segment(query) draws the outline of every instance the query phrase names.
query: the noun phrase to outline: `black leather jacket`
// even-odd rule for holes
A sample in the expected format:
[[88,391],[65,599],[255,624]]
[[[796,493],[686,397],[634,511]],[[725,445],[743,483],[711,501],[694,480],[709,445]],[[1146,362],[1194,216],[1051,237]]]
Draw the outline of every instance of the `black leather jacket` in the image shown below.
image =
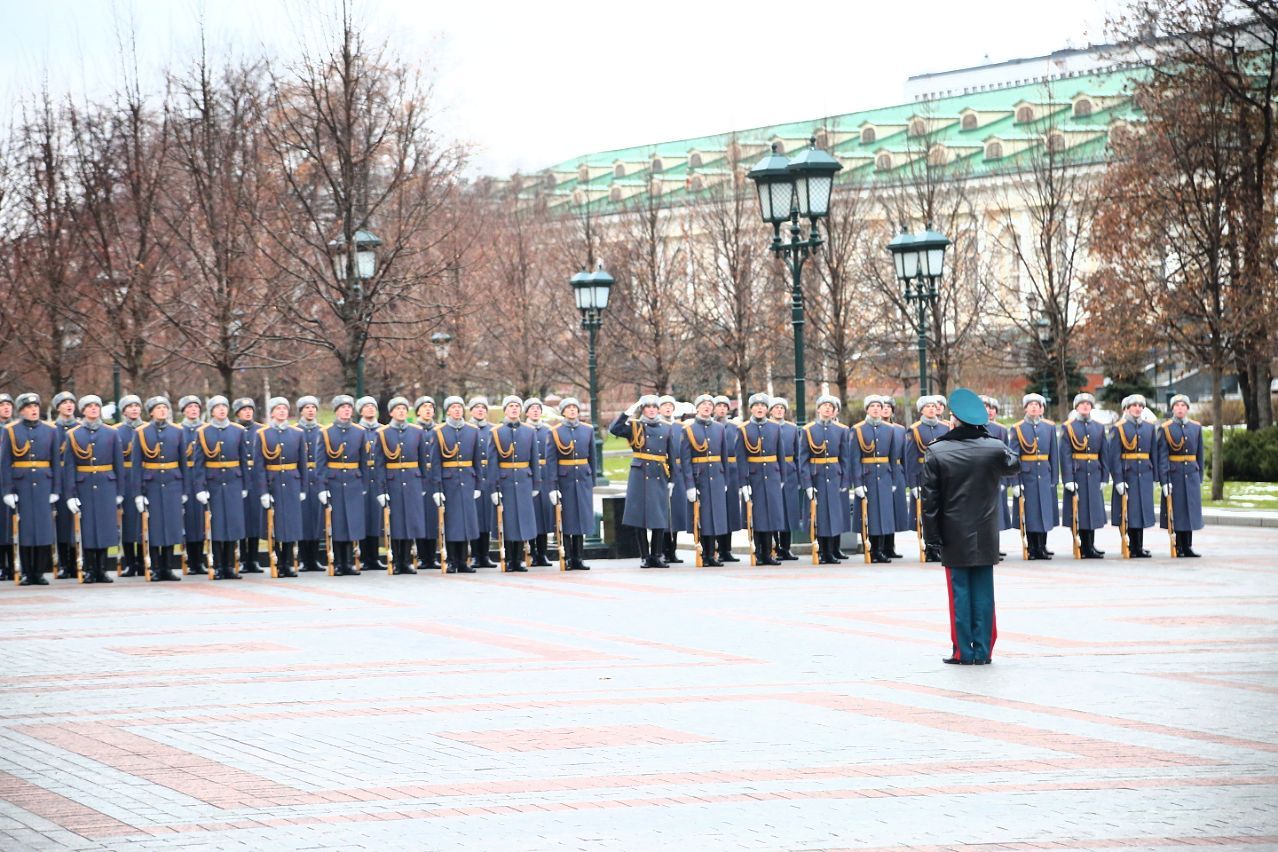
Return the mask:
[[940,547],[943,564],[948,567],[991,566],[998,562],[1001,515],[998,502],[1000,478],[1019,472],[1019,461],[1007,446],[989,435],[984,427],[962,425],[937,439],[927,447],[921,479],[924,537],[927,545]]

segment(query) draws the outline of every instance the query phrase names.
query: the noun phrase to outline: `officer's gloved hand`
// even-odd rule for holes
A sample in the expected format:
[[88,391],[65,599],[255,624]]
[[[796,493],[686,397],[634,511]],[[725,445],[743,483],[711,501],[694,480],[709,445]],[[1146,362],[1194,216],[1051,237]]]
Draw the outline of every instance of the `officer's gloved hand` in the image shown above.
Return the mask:
[[491,499],[494,506],[497,506],[501,504],[501,495],[499,491],[494,491],[491,495]]
[[538,497],[540,493],[540,490],[533,490],[530,495],[534,498]]
[[697,499],[697,491],[695,487],[686,489],[686,498],[688,502],[695,502]]
[[301,491],[299,495],[299,500],[301,501],[305,501],[307,497],[307,495],[305,491]]
[[636,402],[628,408],[625,412],[630,419],[638,416],[642,407],[639,402]]
[[261,505],[265,509],[270,509],[273,502],[271,495],[267,494],[263,494],[260,498]]
[[444,494],[442,492],[438,492],[433,494],[433,498],[434,502],[437,507],[442,507],[444,504],[446,499]]
[[1162,492],[1164,496],[1170,496],[1172,492],[1172,483],[1169,482],[1164,484],[1163,483]]
[[751,486],[747,485],[740,486],[740,493],[743,500],[750,503],[752,494]]
[[912,498],[916,500],[921,499],[921,487],[916,486],[910,489]]
[[380,507],[385,508],[388,502],[389,498],[388,494],[380,494],[375,497]]
[[330,492],[326,490],[320,491],[317,495],[319,502],[323,505],[327,505],[329,501],[330,497]]
[[207,505],[210,497],[209,491],[205,490],[203,491],[197,492],[195,496],[197,501],[203,505]]
[[121,495],[117,495],[115,499],[117,507],[123,505],[124,497]]
[[49,504],[52,505],[56,504],[60,498],[58,494],[51,494],[49,498]]
[[241,492],[241,497],[242,499],[246,499],[248,495],[248,490],[246,489],[242,489]]
[[859,486],[854,489],[855,496],[862,499],[866,498],[867,491],[866,486]]
[[552,506],[557,505],[561,498],[561,493],[557,490],[553,490],[548,493],[548,497]]
[[1071,481],[1064,483],[1064,487],[1065,491],[1072,493],[1076,491],[1077,487],[1076,483]]
[[807,487],[806,492],[807,498],[810,500],[815,499],[815,487]]
[[481,497],[482,493],[481,489],[475,489],[473,492],[473,498],[478,499]]
[[670,482],[672,483],[668,483],[668,497],[673,495],[674,483]]
[[1022,487],[1018,484],[1010,487],[1009,492],[1013,498],[1019,498],[1022,493]]
[[188,501],[188,496],[187,494],[183,494],[182,496],[181,494],[181,501],[182,505],[185,505]]
[[1125,494],[1127,490],[1127,484],[1123,482],[1115,484],[1114,488],[1115,492],[1121,496]]
[[897,489],[897,486],[893,485],[891,489],[892,493],[895,493]]
[[74,514],[79,514],[81,509],[81,501],[75,497],[71,497],[66,500],[66,507]]
[[4,504],[11,510],[16,510],[19,499],[17,494],[6,494],[3,498]]
[[135,507],[139,513],[145,512],[146,508],[149,504],[149,500],[144,496],[137,496],[134,500]]

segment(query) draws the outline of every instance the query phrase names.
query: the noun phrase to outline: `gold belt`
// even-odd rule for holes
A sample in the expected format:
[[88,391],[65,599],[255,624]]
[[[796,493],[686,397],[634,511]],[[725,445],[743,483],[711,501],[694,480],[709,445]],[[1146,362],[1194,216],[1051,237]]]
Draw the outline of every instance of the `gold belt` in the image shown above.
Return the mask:
[[1121,460],[1149,460],[1149,453],[1131,452],[1133,453],[1121,453]]
[[833,464],[838,463],[839,459],[836,457],[817,457],[809,459],[810,463],[815,464]]
[[729,463],[736,463],[737,459],[737,458],[733,456],[729,456],[727,459],[728,464]]
[[127,469],[129,469],[133,467],[133,462],[131,461],[127,461],[123,463],[123,467]]
[[1092,461],[1097,461],[1099,457],[1097,453],[1073,453],[1073,460]]
[[558,465],[570,466],[585,465],[589,463],[589,459],[579,458],[563,458],[558,460]]
[[498,466],[502,469],[525,469],[529,468],[530,464],[529,462],[500,462]]
[[142,465],[143,469],[150,470],[166,470],[177,469],[179,466],[179,462],[175,461],[168,462],[143,462]]
[[472,466],[474,460],[467,460],[465,461],[444,461],[442,465],[445,468],[463,468]]
[[90,465],[86,466],[76,465],[76,472],[93,473],[107,472],[113,470],[113,465]]
[[667,457],[664,455],[635,451],[632,456],[637,459],[650,461],[665,462]]
[[317,463],[313,461],[307,463],[308,470],[309,469],[315,469],[317,465]]
[[386,462],[386,468],[390,470],[403,470],[417,468],[419,464],[418,462]]
[[777,461],[777,455],[764,455],[762,456],[747,456],[747,463],[771,463]]
[[1169,462],[1197,462],[1197,458],[1196,455],[1169,455]]
[[785,462],[790,463],[794,462],[794,457],[792,456],[785,456],[784,458]]
[[887,457],[861,457],[861,463],[866,464],[880,464],[887,463],[891,460]]
[[1023,462],[1048,461],[1050,456],[1046,454],[1031,454],[1029,455],[1021,455],[1019,459]]
[[192,468],[196,465],[194,461],[187,461],[186,463],[186,467],[188,468]]
[[277,472],[294,470],[298,469],[298,463],[289,463],[285,464],[266,464],[266,470],[270,472]]
[[50,461],[44,460],[35,460],[33,461],[15,461],[11,463],[14,468],[50,468]]
[[241,464],[238,460],[232,461],[223,460],[221,461],[206,461],[205,466],[210,469],[229,469],[237,467]]
[[716,463],[721,461],[721,456],[717,455],[708,455],[702,456],[692,457],[691,461],[695,464]]
[[357,462],[328,462],[327,467],[331,469],[344,470],[353,470],[358,469],[359,466]]

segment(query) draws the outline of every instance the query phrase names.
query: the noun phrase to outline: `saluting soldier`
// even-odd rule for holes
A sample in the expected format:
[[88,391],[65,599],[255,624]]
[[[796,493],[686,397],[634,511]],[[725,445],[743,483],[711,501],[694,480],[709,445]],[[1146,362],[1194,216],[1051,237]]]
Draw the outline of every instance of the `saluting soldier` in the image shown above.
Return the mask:
[[767,393],[759,392],[750,396],[747,402],[751,418],[739,425],[738,474],[740,499],[750,507],[753,532],[756,563],[763,565],[780,565],[773,552],[776,535],[785,530],[784,485],[784,450],[780,425],[767,420],[769,397]]
[[308,472],[305,481],[305,499],[302,504],[302,536],[298,544],[300,571],[315,572],[326,570],[321,556],[321,545],[325,538],[324,517],[324,508],[318,500],[318,493],[323,487],[316,474],[321,436],[321,427],[317,420],[319,404],[319,399],[311,394],[297,399],[298,418],[295,424],[302,432],[306,450],[306,467]]
[[[692,521],[691,505],[677,487],[671,494],[671,515],[670,526],[666,533],[663,551],[664,561],[670,564],[682,564],[683,560],[677,554],[677,535],[679,531],[691,531]],[[683,434],[676,421],[675,414],[679,406],[678,401],[672,395],[661,395],[659,399],[659,413],[663,421],[671,426],[672,444],[671,451],[675,461],[671,479],[677,484],[683,480],[682,461],[680,445]]]
[[365,492],[374,490],[370,484],[369,451],[366,430],[352,422],[355,400],[350,396],[344,394],[333,397],[334,423],[321,431],[321,442],[316,461],[316,478],[321,483],[317,497],[322,506],[331,507],[331,524],[329,531],[333,552],[330,556],[336,576],[352,576],[361,573],[355,564],[354,545],[365,537]]
[[122,419],[118,426],[122,447],[125,475],[119,482],[120,494],[124,499],[120,510],[121,528],[121,552],[119,556],[121,576],[128,577],[145,575],[141,549],[141,516],[135,506],[138,478],[132,475],[136,462],[133,454],[136,432],[143,427],[141,399],[135,395],[126,395],[118,401],[117,408]]
[[421,570],[437,570],[441,567],[437,561],[439,528],[437,508],[435,501],[434,472],[432,459],[437,438],[435,418],[435,402],[431,396],[421,396],[414,403],[415,421],[422,430],[422,444],[421,453],[426,462],[426,477],[423,483],[422,501],[424,520],[423,535],[416,542],[418,563]]
[[496,531],[496,511],[491,499],[491,485],[486,470],[492,427],[488,420],[488,403],[486,397],[478,396],[472,398],[469,403],[470,422],[478,431],[479,444],[477,450],[481,464],[485,469],[479,484],[481,494],[476,500],[476,515],[478,523],[478,533],[472,544],[472,560],[475,568],[490,567],[497,567],[490,559],[490,538]]
[[60,492],[67,508],[73,515],[80,515],[80,546],[85,560],[80,573],[84,583],[110,583],[114,581],[107,572],[106,558],[108,549],[120,543],[120,529],[117,519],[117,509],[124,501],[122,487],[126,478],[121,434],[101,420],[102,401],[97,395],[85,395],[76,403],[83,420],[68,431],[63,447],[62,462],[63,483]]
[[593,492],[595,480],[593,426],[580,420],[580,404],[574,397],[564,397],[557,408],[564,420],[550,428],[544,459],[543,485],[552,506],[560,506],[562,540],[558,544],[566,550],[564,562],[567,570],[591,570],[584,562],[584,536],[594,532],[594,507]]
[[883,410],[881,398],[874,394],[864,399],[865,418],[851,429],[854,441],[851,447],[851,480],[855,496],[852,524],[860,526],[861,511],[865,511],[869,540],[862,545],[870,549],[871,561],[875,563],[891,563],[886,540],[895,530],[896,523],[893,499],[895,487],[892,472],[892,452],[895,432],[882,418]]
[[816,528],[820,564],[841,564],[837,552],[838,537],[849,530],[850,516],[844,497],[851,484],[851,441],[848,428],[836,419],[840,406],[839,400],[831,395],[821,395],[816,400],[817,419],[805,425],[799,445],[798,465],[801,484],[809,501],[816,500]]
[[686,499],[690,502],[699,500],[699,529],[695,531],[701,541],[702,559],[704,566],[718,567],[724,564],[716,555],[717,546],[728,527],[727,505],[730,497],[735,499],[736,495],[729,492],[726,468],[726,432],[728,428],[713,419],[714,398],[707,394],[702,394],[695,399],[695,418],[681,426],[682,438],[680,442],[682,483]]
[[[551,564],[548,558],[548,536],[554,529],[554,507],[549,498],[549,488],[544,485],[534,499],[538,533],[532,545],[531,564],[536,567],[547,567]],[[532,397],[524,401],[525,421],[537,436],[538,458],[542,460],[543,466],[548,455],[547,447],[551,428],[542,422],[543,404],[539,398]]]
[[1199,557],[1198,553],[1192,550],[1193,531],[1203,528],[1201,487],[1202,483],[1204,455],[1201,424],[1189,418],[1189,398],[1183,394],[1177,394],[1171,398],[1172,417],[1159,427],[1157,447],[1159,479],[1162,484],[1162,513],[1159,527],[1168,529],[1167,508],[1170,499],[1178,558]]
[[[0,581],[12,581],[14,577],[15,566],[14,561],[14,544],[12,532],[12,520],[13,512],[6,503],[0,502]],[[6,393],[0,393],[0,431],[14,421],[12,397]]]
[[1132,394],[1122,400],[1123,415],[1113,428],[1105,443],[1106,467],[1114,481],[1111,503],[1111,523],[1118,528],[1123,524],[1123,502],[1126,497],[1126,522],[1130,558],[1150,558],[1152,553],[1143,546],[1143,531],[1156,523],[1153,497],[1159,474],[1155,466],[1157,427],[1143,419],[1146,403],[1144,395]]
[[[918,518],[917,513],[918,503],[921,498],[921,476],[924,464],[926,447],[950,430],[950,426],[939,419],[944,407],[944,397],[938,395],[920,396],[916,403],[921,418],[909,427],[905,451],[905,470],[910,499],[909,506],[911,528],[917,528]],[[926,562],[940,562],[940,552],[935,548],[925,548]]]
[[718,558],[725,563],[741,561],[731,552],[731,537],[734,532],[745,528],[744,517],[741,504],[738,460],[740,433],[729,418],[731,405],[729,398],[724,395],[716,395],[714,399],[714,420],[725,427],[725,466],[728,488],[727,505],[728,531],[720,535],[718,543]]
[[429,456],[423,441],[424,429],[408,421],[408,399],[398,395],[388,402],[390,422],[380,428],[374,446],[376,488],[379,504],[389,506],[392,570],[397,575],[415,574],[411,552],[414,542],[425,537],[427,514],[422,496],[427,491]]
[[537,536],[535,500],[540,491],[541,475],[536,433],[520,420],[524,406],[520,397],[509,395],[502,400],[504,422],[492,430],[488,453],[487,473],[492,505],[502,507],[503,517],[501,526],[507,571],[526,572],[523,562],[524,544]]
[[379,559],[380,540],[384,533],[380,495],[373,486],[375,481],[375,453],[374,444],[381,425],[378,420],[378,402],[373,396],[363,396],[356,401],[355,410],[359,416],[358,427],[363,430],[367,447],[367,490],[364,496],[364,507],[365,513],[364,534],[360,544],[360,554],[363,570],[375,571],[386,567]]
[[[56,521],[58,569],[55,579],[69,579],[77,576],[77,558],[73,517],[69,509],[60,501],[54,508]],[[76,397],[65,390],[55,395],[52,402],[52,410],[55,416],[54,425],[58,432],[58,457],[55,461],[55,467],[61,467],[61,449],[65,442],[67,432],[79,423],[75,417],[76,407]]]
[[479,521],[477,509],[486,465],[480,453],[486,450],[486,442],[482,441],[479,429],[472,423],[464,422],[465,410],[461,396],[449,396],[444,400],[445,421],[435,428],[435,441],[432,447],[431,465],[435,506],[444,508],[445,521],[443,533],[446,547],[447,573],[475,573],[476,568],[467,563],[467,549],[470,542],[478,540]]
[[269,423],[257,431],[253,447],[252,477],[255,483],[250,492],[259,494],[259,505],[264,512],[273,509],[265,521],[272,527],[263,527],[273,540],[278,577],[297,578],[294,568],[294,547],[303,537],[303,511],[308,494],[308,481],[310,476],[306,438],[302,430],[288,423],[290,405],[285,397],[273,397],[267,403]]
[[801,439],[800,429],[795,423],[787,419],[789,415],[788,401],[781,397],[772,397],[769,402],[769,417],[780,427],[782,449],[784,454],[781,458],[783,470],[783,500],[785,511],[785,528],[778,534],[777,558],[782,561],[796,561],[799,557],[792,551],[792,532],[797,529],[803,529],[806,520],[805,501],[801,500],[799,478],[797,465],[798,443]]
[[150,421],[135,432],[132,473],[137,493],[133,500],[138,513],[148,512],[147,542],[152,565],[151,582],[178,581],[182,578],[173,573],[174,547],[185,541],[188,548],[188,565],[193,570],[203,570],[202,550],[193,563],[189,537],[191,533],[185,522],[184,505],[202,507],[186,480],[194,478],[193,457],[188,451],[186,430],[170,423],[170,404],[167,397],[157,396],[148,399],[145,406]]
[[1080,545],[1080,557],[1084,559],[1101,559],[1105,552],[1095,549],[1095,530],[1104,527],[1106,520],[1102,489],[1107,474],[1103,452],[1104,427],[1090,418],[1095,402],[1092,394],[1083,392],[1076,395],[1073,402],[1075,416],[1065,424],[1060,437],[1060,471],[1064,484],[1063,526],[1072,527],[1074,520],[1074,495],[1078,500],[1078,525]]
[[40,419],[41,407],[39,394],[21,393],[15,403],[20,417],[0,430],[0,491],[5,505],[19,516],[18,546],[22,573],[20,585],[49,585],[42,573],[51,569],[52,547],[57,542],[56,527],[51,510],[59,501],[59,455],[61,440],[58,429]]
[[188,570],[199,570],[205,563],[204,553],[205,541],[204,507],[195,497],[194,453],[198,429],[203,425],[203,403],[197,395],[186,395],[179,400],[178,409],[183,417],[180,426],[183,436],[183,445],[186,455],[183,461],[184,473],[182,480],[186,489],[184,503],[184,551]]
[[890,396],[880,396],[884,422],[892,428],[893,438],[890,455],[893,484],[893,506],[894,532],[886,536],[884,551],[889,558],[896,559],[903,558],[901,553],[897,551],[895,544],[895,532],[910,532],[910,509],[911,503],[905,470],[906,445],[911,437],[905,425],[895,422],[896,406],[894,398]]
[[638,536],[642,568],[665,568],[667,564],[662,557],[666,531],[670,523],[670,496],[674,488],[671,426],[663,422],[659,413],[658,396],[647,394],[627,410],[619,414],[608,429],[611,434],[626,439],[632,451],[629,469],[623,524],[635,528]]
[[241,573],[264,573],[258,563],[261,539],[265,536],[266,513],[262,503],[264,481],[259,485],[254,475],[255,451],[258,442],[257,435],[264,425],[254,420],[256,410],[254,401],[250,398],[242,398],[234,401],[232,408],[236,423],[243,428],[244,451],[242,455],[248,467],[245,483],[248,493],[244,503],[245,535],[239,544]]
[[228,419],[230,406],[225,396],[214,396],[208,401],[209,421],[197,430],[193,469],[196,480],[196,498],[211,514],[211,542],[215,580],[241,579],[236,567],[236,549],[246,537],[245,500],[249,492],[250,467],[247,455],[251,451],[245,440],[246,429]]
[[1052,553],[1047,550],[1047,534],[1059,524],[1059,507],[1055,496],[1059,475],[1055,424],[1043,417],[1046,402],[1043,396],[1030,392],[1023,397],[1024,418],[1009,429],[1009,445],[1021,464],[1018,480],[1010,489],[1014,500],[1013,511],[1019,527],[1020,507],[1023,500],[1028,556],[1030,560],[1052,559]]

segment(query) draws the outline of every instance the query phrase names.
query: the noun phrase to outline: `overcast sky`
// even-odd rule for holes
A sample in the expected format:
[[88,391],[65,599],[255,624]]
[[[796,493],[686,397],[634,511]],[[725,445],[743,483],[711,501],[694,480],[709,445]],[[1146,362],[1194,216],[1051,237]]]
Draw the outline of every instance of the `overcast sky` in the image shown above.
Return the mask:
[[[902,103],[906,77],[1103,42],[1105,15],[1120,8],[1122,0],[913,0],[909,2],[744,2],[626,3],[572,0],[447,2],[432,0],[357,0],[356,19],[428,73],[435,83],[440,130],[475,146],[475,171],[504,175],[517,170],[531,171],[586,153]],[[136,32],[143,84],[157,85],[164,66],[185,66],[197,52],[200,18],[218,50],[291,57],[333,0],[0,0],[0,94],[7,106],[37,90],[46,78],[54,93],[103,95],[121,76],[120,32]]]

